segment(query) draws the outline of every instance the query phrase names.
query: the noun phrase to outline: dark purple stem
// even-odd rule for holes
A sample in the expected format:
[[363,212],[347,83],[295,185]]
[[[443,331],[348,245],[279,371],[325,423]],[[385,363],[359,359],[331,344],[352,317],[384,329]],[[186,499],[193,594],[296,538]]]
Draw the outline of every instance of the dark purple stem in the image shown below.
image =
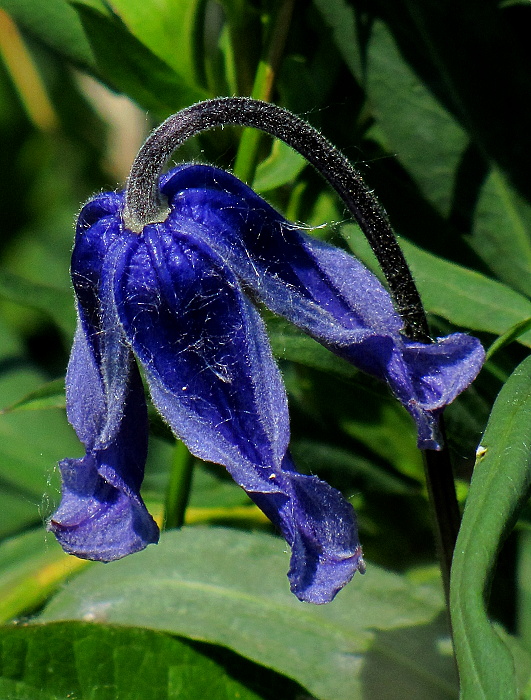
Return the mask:
[[126,194],[125,224],[131,231],[140,232],[145,224],[165,220],[168,211],[161,202],[158,189],[158,179],[173,151],[191,137],[207,130],[228,125],[236,125],[257,128],[278,138],[303,155],[337,191],[370,243],[385,276],[397,310],[404,322],[404,332],[409,338],[422,342],[431,342],[426,316],[415,284],[385,212],[360,175],[341,152],[308,123],[284,109],[269,103],[243,97],[213,99],[193,105],[170,117],[149,136],[136,157],[129,176]]

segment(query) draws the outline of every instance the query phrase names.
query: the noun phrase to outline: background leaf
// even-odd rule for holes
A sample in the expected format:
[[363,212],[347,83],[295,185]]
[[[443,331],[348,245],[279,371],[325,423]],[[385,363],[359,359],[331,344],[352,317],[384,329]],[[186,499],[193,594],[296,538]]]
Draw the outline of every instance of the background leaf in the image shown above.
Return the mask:
[[419,187],[425,198],[445,217],[450,213],[457,168],[468,143],[468,136],[447,111],[430,92],[401,56],[389,31],[383,22],[376,21],[371,28],[368,52],[366,83],[368,97],[373,106],[378,128],[376,134],[382,134],[385,146],[393,152]]
[[531,206],[511,188],[505,176],[498,169],[493,169],[482,186],[475,213],[473,229],[469,240],[472,247],[487,264],[490,270],[501,280],[523,294],[531,295]]
[[484,598],[499,547],[529,495],[531,487],[531,456],[529,450],[531,439],[531,357],[522,363],[505,384],[495,404],[481,444],[457,542],[452,569],[451,594],[452,623],[463,698],[502,700],[517,697],[517,688],[513,656],[487,618]]
[[94,59],[90,45],[85,35],[83,28],[75,11],[66,0],[0,0],[0,7],[9,13],[19,24],[23,28],[52,48],[70,59],[85,66],[94,66]]
[[41,626],[3,628],[0,632],[0,691],[4,700],[66,700],[73,698],[96,700],[173,700],[187,698],[209,697],[230,700],[256,700],[273,696],[253,691],[227,673],[223,666],[198,649],[166,634],[131,628],[116,628],[84,623],[63,623]]
[[127,94],[145,108],[153,112],[157,119],[162,119],[186,105],[205,99],[208,95],[201,87],[186,80],[172,69],[168,62],[160,58],[128,31],[124,24],[115,16],[110,16],[84,4],[75,5],[92,48],[98,70],[102,78],[112,87]]
[[[440,590],[411,584],[401,577],[370,565],[365,577],[358,576],[329,606],[315,606],[299,603],[289,591],[286,576],[288,559],[283,542],[270,536],[219,529],[194,527],[164,534],[161,544],[130,558],[105,567],[97,567],[80,575],[51,602],[39,619],[45,621],[68,619],[94,619],[114,623],[145,626],[222,644],[295,679],[322,700],[352,700],[364,697],[396,698],[395,688],[400,685],[414,698],[456,698],[451,659],[437,654],[437,639],[446,634],[437,620],[442,608]],[[391,658],[395,685],[382,689],[380,670]],[[382,694],[371,694],[376,686]],[[356,617],[350,616],[353,606],[356,610]]]
[[[401,237],[400,244],[415,279],[426,310],[444,318],[457,326],[501,335],[517,324],[528,319],[531,313],[531,301],[499,282],[477,272],[443,259],[419,248]],[[357,228],[346,225],[344,229],[344,234],[353,253],[370,267],[376,269],[373,255],[368,244]],[[519,342],[531,348],[531,332],[527,331],[518,337]]]
[[188,0],[184,2],[177,0],[120,0],[110,0],[109,4],[127,27],[131,33],[157,56],[169,65],[192,86],[199,81],[200,69],[199,63],[203,57],[200,51],[202,31],[200,26],[203,18],[204,2],[196,0]]

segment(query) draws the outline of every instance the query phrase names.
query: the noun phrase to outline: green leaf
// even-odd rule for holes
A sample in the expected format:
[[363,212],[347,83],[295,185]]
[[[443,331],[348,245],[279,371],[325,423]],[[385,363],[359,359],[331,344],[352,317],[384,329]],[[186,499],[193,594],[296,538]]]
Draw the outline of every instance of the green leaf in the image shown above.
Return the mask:
[[[71,619],[95,619],[117,624],[146,626],[224,645],[247,657],[293,678],[322,700],[352,700],[368,697],[391,700],[398,686],[404,691],[402,697],[423,699],[456,698],[457,692],[452,673],[452,660],[436,653],[437,638],[445,633],[437,620],[443,606],[440,590],[413,584],[400,576],[370,565],[364,577],[358,576],[327,606],[315,606],[300,603],[289,591],[286,576],[289,560],[284,541],[270,536],[215,528],[190,527],[164,533],[160,544],[132,557],[104,566],[97,566],[81,574],[51,601],[39,619],[43,621]],[[379,688],[386,672],[395,680],[385,688]]]
[[153,0],[110,0],[109,4],[134,36],[156,55],[170,66],[192,86],[197,82],[198,77],[197,73],[199,25],[203,18],[204,4],[202,0]]
[[518,291],[531,296],[531,205],[527,202],[511,188],[502,172],[494,168],[483,185],[475,212],[472,233],[468,240],[474,250],[500,280]]
[[74,698],[97,700],[190,700],[202,697],[229,700],[258,700],[262,697],[231,676],[222,665],[189,644],[162,633],[134,628],[124,629],[74,622],[39,626],[5,627],[0,630],[0,694],[3,700],[66,700]]
[[456,172],[463,153],[468,145],[468,136],[450,114],[435,98],[402,57],[389,30],[381,21],[375,21],[369,43],[366,88],[379,129],[385,136],[384,146],[391,150],[416,182],[425,197],[440,213],[447,216],[451,209]]
[[317,473],[324,472],[333,465],[335,475],[345,472],[356,477],[362,481],[363,492],[374,491],[379,491],[383,493],[397,495],[405,495],[415,493],[415,487],[407,483],[402,479],[380,465],[349,450],[309,439],[292,441],[290,448],[297,464],[310,464]]
[[[0,537],[15,533],[21,528],[40,522],[50,509],[50,500],[55,500],[59,494],[58,476],[56,466],[58,461],[67,456],[77,456],[82,449],[73,431],[67,423],[64,411],[16,411],[9,413],[0,413],[0,510],[2,514],[0,521]],[[44,377],[24,357],[14,341],[6,342],[9,337],[9,331],[0,322],[0,394],[2,401],[9,406],[43,385]]]
[[93,66],[94,60],[91,48],[77,14],[66,0],[0,0],[0,8],[4,9],[21,27],[69,59],[86,66]]
[[13,538],[3,540],[0,544],[0,623],[4,623],[22,614],[33,610],[43,604],[50,595],[67,577],[92,563],[65,554],[53,536],[46,532],[43,525],[35,529]]
[[28,393],[23,397],[4,409],[0,410],[0,414],[10,413],[17,411],[27,411],[40,410],[50,408],[65,408],[65,384],[64,379],[57,379],[46,383],[37,389]]
[[[474,271],[443,259],[417,247],[402,237],[399,242],[417,284],[424,306],[428,312],[441,316],[457,326],[501,335],[531,316],[531,301],[503,284]],[[369,245],[356,227],[347,224],[342,231],[353,253],[372,269],[377,271],[378,267]],[[518,341],[531,348],[531,332],[527,331],[518,337]]]
[[451,607],[455,646],[461,681],[463,699],[500,700],[517,698],[517,687],[513,658],[509,650],[489,621],[485,607],[486,590],[499,548],[531,491],[531,455],[529,449],[531,442],[531,357],[528,357],[513,373],[502,389],[495,403],[480,447],[455,551],[451,581]]
[[326,23],[331,29],[335,43],[346,64],[358,82],[363,84],[364,68],[358,33],[358,28],[356,20],[356,9],[352,6],[347,4],[346,0],[313,0]]
[[517,574],[517,599],[518,613],[517,617],[518,623],[518,634],[524,646],[531,652],[531,531],[525,530],[519,534],[518,546],[519,552]]
[[279,358],[296,362],[311,367],[332,373],[345,378],[351,378],[358,374],[358,370],[345,360],[336,356],[330,351],[288,322],[278,317],[266,314],[268,334],[274,354]]
[[160,58],[128,31],[119,18],[105,14],[83,3],[75,5],[92,47],[100,77],[114,89],[125,93],[144,107],[154,112],[155,117],[162,119],[184,107],[208,97],[202,89],[186,80],[171,67],[168,62]]
[[514,341],[519,339],[519,337],[531,329],[531,317],[516,324],[509,329],[502,335],[497,338],[488,349],[486,355],[486,359],[488,360],[498,351]]
[[307,164],[305,160],[301,155],[279,140],[274,140],[270,155],[258,165],[255,176],[253,180],[253,188],[256,192],[263,193],[281,186],[293,181],[301,172]]

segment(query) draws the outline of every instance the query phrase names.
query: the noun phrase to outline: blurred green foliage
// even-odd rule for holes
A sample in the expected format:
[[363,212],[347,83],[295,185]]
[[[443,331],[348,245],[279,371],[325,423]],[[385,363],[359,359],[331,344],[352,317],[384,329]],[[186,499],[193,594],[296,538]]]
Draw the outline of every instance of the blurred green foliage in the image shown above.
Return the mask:
[[[267,317],[272,344],[285,376],[292,419],[292,449],[300,469],[320,474],[350,497],[357,510],[368,570],[325,608],[309,609],[288,596],[284,547],[250,503],[219,467],[196,463],[187,522],[203,524],[163,535],[162,544],[122,563],[88,566],[64,555],[44,531],[43,522],[60,497],[56,462],[82,453],[64,413],[63,379],[75,320],[68,271],[75,215],[92,192],[122,186],[135,152],[150,128],[168,115],[202,98],[251,93],[302,114],[353,160],[390,215],[419,286],[435,336],[462,329],[477,334],[493,351],[477,382],[446,411],[449,443],[462,501],[469,495],[454,574],[452,602],[463,698],[531,698],[531,602],[527,572],[531,551],[529,498],[531,433],[528,356],[531,345],[531,197],[528,159],[531,148],[531,5],[527,2],[404,0],[11,0],[0,0],[0,407],[0,615],[3,623],[25,615],[46,625],[0,629],[0,695],[2,700],[53,699],[294,698],[306,691],[321,699],[455,698],[459,696],[436,564],[422,464],[410,418],[381,385],[357,372],[282,320]],[[292,151],[264,136],[228,128],[196,137],[173,156],[233,168],[287,216],[351,251],[376,270],[368,245],[325,183]],[[144,494],[154,512],[162,513],[174,447],[166,429],[155,419]],[[468,486],[486,421],[488,445]],[[491,574],[504,538],[497,573]]]

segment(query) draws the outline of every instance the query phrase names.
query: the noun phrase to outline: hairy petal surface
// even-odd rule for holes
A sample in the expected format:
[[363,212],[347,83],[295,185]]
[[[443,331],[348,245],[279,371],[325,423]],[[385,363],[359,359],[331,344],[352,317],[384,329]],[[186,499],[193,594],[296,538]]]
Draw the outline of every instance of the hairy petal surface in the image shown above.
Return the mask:
[[188,165],[177,168],[163,178],[161,189],[168,198],[171,210],[167,225],[179,227],[185,219],[202,223],[202,236],[271,310],[284,316],[310,334],[331,350],[365,371],[384,380],[417,422],[419,448],[439,449],[441,445],[437,424],[441,410],[470,384],[479,371],[484,360],[484,351],[478,339],[459,333],[438,340],[431,345],[412,342],[401,335],[402,322],[387,292],[375,276],[353,257],[338,249],[300,232],[246,186],[228,173],[208,166]]
[[210,250],[198,237],[197,224],[188,222],[179,232],[160,224],[146,227],[116,273],[115,299],[122,326],[135,353],[143,365],[154,403],[175,432],[196,456],[224,465],[236,481],[279,528],[293,550],[289,577],[293,591],[300,599],[315,603],[329,602],[359,568],[361,553],[353,509],[340,493],[315,477],[298,474],[286,453],[289,436],[289,428],[285,393],[278,369],[273,359],[261,319],[242,291],[237,280],[221,258]]
[[283,471],[274,475],[275,482],[282,486],[283,495],[250,493],[251,498],[278,527],[292,548],[289,576],[291,590],[300,600],[317,604],[329,603],[336,594],[352,577],[357,570],[364,574],[365,566],[358,538],[355,513],[351,505],[338,491],[316,477],[298,473],[294,467],[291,457],[288,452],[283,460]]
[[[87,451],[82,459],[65,459],[60,464],[62,479],[62,498],[60,506],[51,517],[48,525],[66,551],[82,558],[108,561],[122,557],[158,540],[158,528],[144,506],[139,494],[147,451],[147,414],[142,383],[130,349],[125,342],[112,301],[111,286],[114,267],[123,250],[124,245],[114,220],[104,216],[92,229],[84,229],[82,211],[72,263],[72,275],[78,298],[78,325],[67,373],[67,415]],[[91,201],[89,211],[97,210],[101,216],[102,207]]]

